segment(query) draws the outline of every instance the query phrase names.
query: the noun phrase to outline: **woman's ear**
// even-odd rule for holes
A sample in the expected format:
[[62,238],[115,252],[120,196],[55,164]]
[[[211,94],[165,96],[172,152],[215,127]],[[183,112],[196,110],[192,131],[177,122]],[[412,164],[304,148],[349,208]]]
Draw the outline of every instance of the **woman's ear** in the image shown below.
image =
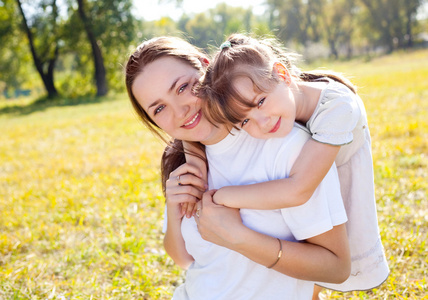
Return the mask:
[[199,59],[201,63],[204,68],[207,68],[209,64],[209,60],[205,57],[199,57]]
[[273,68],[272,72],[287,84],[287,86],[290,86],[291,82],[291,76],[287,68],[280,62],[276,62],[273,64]]

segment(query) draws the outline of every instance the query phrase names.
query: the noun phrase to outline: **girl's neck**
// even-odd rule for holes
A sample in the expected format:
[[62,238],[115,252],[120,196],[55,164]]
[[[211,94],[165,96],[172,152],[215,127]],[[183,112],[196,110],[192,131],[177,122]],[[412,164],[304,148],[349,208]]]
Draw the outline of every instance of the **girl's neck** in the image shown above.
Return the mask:
[[297,82],[298,89],[294,94],[296,106],[296,121],[305,124],[307,123],[313,114],[317,105],[322,91],[325,87],[326,83],[324,82]]

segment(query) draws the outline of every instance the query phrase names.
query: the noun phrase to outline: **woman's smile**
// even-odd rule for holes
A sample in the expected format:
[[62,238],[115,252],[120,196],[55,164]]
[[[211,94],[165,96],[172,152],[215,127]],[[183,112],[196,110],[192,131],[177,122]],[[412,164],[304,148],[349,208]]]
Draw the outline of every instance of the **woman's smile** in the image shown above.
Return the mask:
[[162,57],[146,65],[142,71],[136,78],[132,86],[133,92],[139,103],[158,126],[170,136],[179,139],[187,141],[198,141],[202,143],[214,143],[219,141],[227,135],[228,131],[223,127],[220,129],[209,122],[202,112],[202,100],[195,95],[192,90],[192,86],[197,82],[200,77],[200,72],[186,63],[172,57]]
[[182,126],[181,126],[182,128],[191,129],[197,126],[198,125],[201,118],[201,111],[200,109],[197,113],[187,120],[187,122]]

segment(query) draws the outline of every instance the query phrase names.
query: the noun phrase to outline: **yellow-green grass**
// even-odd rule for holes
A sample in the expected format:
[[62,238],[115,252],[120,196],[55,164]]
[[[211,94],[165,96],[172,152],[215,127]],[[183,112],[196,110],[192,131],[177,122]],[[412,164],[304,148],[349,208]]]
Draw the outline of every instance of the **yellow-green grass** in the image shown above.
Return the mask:
[[[183,281],[184,272],[165,254],[162,245],[162,228],[164,204],[159,182],[159,162],[163,144],[139,123],[125,95],[119,95],[96,101],[74,105],[73,101],[62,100],[60,105],[35,104],[27,100],[0,102],[0,299],[170,299],[174,288]],[[324,295],[330,299],[428,299],[427,271],[428,267],[427,239],[428,223],[427,183],[428,151],[428,95],[426,81],[428,77],[428,50],[409,53],[399,53],[365,62],[357,60],[344,63],[324,63],[324,67],[340,71],[352,76],[366,105],[372,136],[379,224],[384,245],[392,274],[382,286],[369,292],[340,293],[327,291]]]

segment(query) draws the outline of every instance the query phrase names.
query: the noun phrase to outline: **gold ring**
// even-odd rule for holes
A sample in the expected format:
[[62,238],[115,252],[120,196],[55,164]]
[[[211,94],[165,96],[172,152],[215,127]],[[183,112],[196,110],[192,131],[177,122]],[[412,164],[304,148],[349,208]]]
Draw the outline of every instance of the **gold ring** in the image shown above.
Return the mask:
[[200,209],[197,209],[195,215],[196,213],[196,215],[199,219],[200,215],[199,216]]

